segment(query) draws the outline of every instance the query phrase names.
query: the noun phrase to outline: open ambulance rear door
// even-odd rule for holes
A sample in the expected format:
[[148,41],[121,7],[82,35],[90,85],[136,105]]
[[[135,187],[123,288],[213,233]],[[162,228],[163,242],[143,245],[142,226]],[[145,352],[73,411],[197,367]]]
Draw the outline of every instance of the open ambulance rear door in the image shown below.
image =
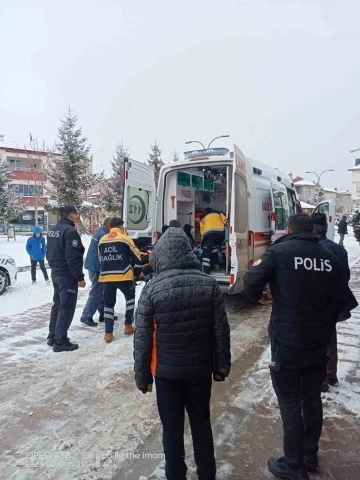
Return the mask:
[[285,186],[279,182],[271,181],[271,195],[272,205],[271,226],[272,234],[271,239],[272,243],[280,237],[285,235],[286,225],[289,210],[288,205],[288,201],[287,190]]
[[154,172],[153,168],[141,162],[131,159],[125,158],[124,163],[124,181],[123,212],[124,228],[126,233],[140,246],[151,243],[155,226],[155,213],[156,191]]
[[314,213],[325,213],[326,215],[328,226],[327,236],[330,240],[334,241],[335,237],[335,201],[333,200],[324,200],[317,205],[314,211]]
[[237,293],[243,291],[243,277],[248,269],[248,193],[247,162],[241,150],[234,144],[233,176],[232,174],[232,190],[230,210],[229,243],[231,254],[230,286],[229,293]]

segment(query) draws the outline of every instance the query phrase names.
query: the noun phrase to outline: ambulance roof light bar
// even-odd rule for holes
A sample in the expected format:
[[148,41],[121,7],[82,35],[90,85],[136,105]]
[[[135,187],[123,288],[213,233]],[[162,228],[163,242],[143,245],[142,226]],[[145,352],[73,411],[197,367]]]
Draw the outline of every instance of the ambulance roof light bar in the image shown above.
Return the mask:
[[184,155],[186,159],[193,160],[206,157],[217,156],[225,156],[229,154],[229,149],[220,147],[218,148],[203,149],[197,150],[193,150],[184,152]]

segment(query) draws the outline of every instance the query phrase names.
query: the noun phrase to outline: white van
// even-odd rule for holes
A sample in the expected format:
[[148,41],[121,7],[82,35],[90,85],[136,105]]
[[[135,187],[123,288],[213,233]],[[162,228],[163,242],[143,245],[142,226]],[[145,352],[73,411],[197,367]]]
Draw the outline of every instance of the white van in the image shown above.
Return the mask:
[[[294,187],[289,176],[270,166],[245,157],[239,148],[234,145],[234,152],[224,148],[215,148],[185,152],[185,160],[166,165],[161,169],[156,197],[153,170],[148,165],[132,160],[125,160],[124,220],[127,233],[140,245],[150,242],[154,232],[158,232],[173,219],[177,219],[182,225],[189,224],[193,226],[195,239],[200,240],[199,220],[201,212],[207,207],[224,212],[229,219],[225,258],[221,270],[211,273],[222,287],[232,293],[239,293],[243,287],[243,277],[251,265],[260,258],[270,244],[285,233],[286,221],[289,215],[301,212],[301,207]],[[329,225],[329,239],[334,237],[334,229],[335,207],[330,201],[323,201],[315,210],[327,213]]]

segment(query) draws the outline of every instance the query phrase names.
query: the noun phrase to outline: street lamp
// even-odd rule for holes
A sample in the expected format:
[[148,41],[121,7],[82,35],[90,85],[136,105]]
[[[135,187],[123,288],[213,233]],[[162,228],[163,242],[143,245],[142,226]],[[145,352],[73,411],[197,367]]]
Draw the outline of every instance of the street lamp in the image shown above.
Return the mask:
[[207,148],[209,149],[210,145],[217,139],[222,138],[229,138],[229,135],[220,135],[222,136],[218,136],[213,139],[209,144]]
[[199,143],[205,151],[205,147],[200,141],[196,141],[192,140],[190,141],[185,142],[185,144]]
[[[208,145],[207,149],[209,149],[210,145],[216,140],[220,138],[227,138],[230,136],[228,135],[222,135],[214,138]],[[185,144],[198,143],[201,145],[204,150],[205,150],[205,147],[203,143],[199,141],[193,140],[185,142]]]
[[317,184],[318,192],[318,197],[320,200],[320,191],[321,189],[320,180],[323,174],[327,172],[332,172],[335,170],[333,169],[328,169],[320,173],[320,175],[313,171],[310,171],[304,172],[308,174],[311,173],[316,175],[318,180]]

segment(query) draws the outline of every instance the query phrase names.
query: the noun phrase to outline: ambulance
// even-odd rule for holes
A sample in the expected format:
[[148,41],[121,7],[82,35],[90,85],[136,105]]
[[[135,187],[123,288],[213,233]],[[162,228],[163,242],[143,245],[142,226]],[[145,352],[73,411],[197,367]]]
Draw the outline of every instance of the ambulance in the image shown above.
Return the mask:
[[[228,219],[227,236],[220,270],[211,272],[224,291],[231,293],[240,293],[243,288],[243,277],[248,270],[274,241],[285,234],[286,222],[290,215],[301,212],[301,206],[293,183],[288,175],[268,165],[246,157],[235,144],[232,152],[225,148],[215,148],[185,152],[185,160],[163,166],[160,172],[157,192],[155,186],[154,171],[149,165],[130,159],[125,159],[125,179],[123,215],[125,229],[139,247],[153,242],[155,232],[161,232],[162,226],[174,219],[178,220],[182,226],[189,224],[193,226],[195,240],[200,240],[200,220],[206,207],[225,213]],[[329,199],[318,204],[315,211],[324,212],[327,216],[329,227],[328,237],[333,239],[335,234],[335,204]]]

